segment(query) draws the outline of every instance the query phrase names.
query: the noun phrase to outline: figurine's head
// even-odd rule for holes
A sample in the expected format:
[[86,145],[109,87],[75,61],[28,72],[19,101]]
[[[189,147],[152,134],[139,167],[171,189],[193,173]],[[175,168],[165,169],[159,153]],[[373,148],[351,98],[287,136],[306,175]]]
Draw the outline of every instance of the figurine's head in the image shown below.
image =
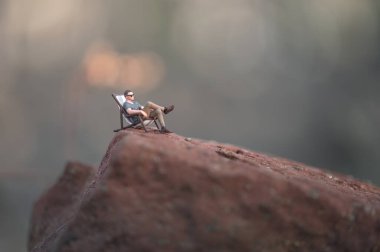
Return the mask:
[[128,100],[133,101],[134,99],[134,93],[130,90],[126,90],[124,93],[125,98]]

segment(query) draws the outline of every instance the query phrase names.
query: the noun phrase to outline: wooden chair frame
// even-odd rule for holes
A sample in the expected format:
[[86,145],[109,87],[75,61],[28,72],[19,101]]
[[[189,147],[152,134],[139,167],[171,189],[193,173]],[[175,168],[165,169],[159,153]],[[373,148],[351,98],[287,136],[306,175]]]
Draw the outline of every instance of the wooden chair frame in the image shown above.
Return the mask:
[[[140,115],[129,115],[126,110],[123,106],[123,103],[122,105],[116,97],[120,95],[112,94],[112,96],[117,104],[118,108],[119,108],[120,118],[120,127],[119,129],[115,129],[114,132],[119,132],[117,131],[123,130],[129,128],[134,128],[139,125],[141,125],[145,131],[146,133],[147,131],[146,126],[145,126],[143,117]],[[124,125],[124,118],[126,118],[129,122],[129,118],[133,117],[136,116],[137,116],[139,120],[139,122],[135,123],[130,123],[129,125],[125,126]],[[160,129],[158,125],[156,119],[158,118],[150,118],[146,120],[152,120],[155,124],[158,130],[159,129]]]

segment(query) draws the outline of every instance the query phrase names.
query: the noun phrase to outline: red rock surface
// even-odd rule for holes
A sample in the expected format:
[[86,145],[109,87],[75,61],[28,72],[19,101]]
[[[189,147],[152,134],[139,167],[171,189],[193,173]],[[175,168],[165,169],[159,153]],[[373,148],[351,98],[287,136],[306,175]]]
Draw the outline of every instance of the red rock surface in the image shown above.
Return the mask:
[[96,174],[92,168],[77,164],[69,164],[61,178],[36,204],[33,212],[29,246],[29,251],[219,251],[369,251],[380,251],[380,189],[354,179],[307,166],[303,164],[257,153],[234,146],[185,138],[174,134],[163,135],[151,130],[148,134],[137,129],[117,133],[111,143]]

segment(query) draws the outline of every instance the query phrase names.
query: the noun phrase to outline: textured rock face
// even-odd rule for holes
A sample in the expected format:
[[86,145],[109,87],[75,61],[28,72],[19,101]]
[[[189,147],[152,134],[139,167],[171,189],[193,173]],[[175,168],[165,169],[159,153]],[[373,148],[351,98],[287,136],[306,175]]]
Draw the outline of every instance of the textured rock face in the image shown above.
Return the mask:
[[294,162],[248,151],[234,146],[189,139],[173,134],[167,135],[158,134],[154,131],[147,133],[136,129],[116,134],[97,172],[91,168],[77,164],[69,164],[59,181],[36,203],[32,217],[29,251],[252,251],[380,251],[380,190],[373,186],[336,174],[329,173]]
[[82,200],[81,196],[86,189],[86,182],[91,175],[95,174],[95,168],[75,162],[69,162],[66,166],[63,174],[53,186],[45,194],[41,196],[37,203],[35,204],[32,216],[31,227],[29,241],[29,250],[31,250],[34,245],[44,240],[48,241],[54,240],[59,232],[72,217],[76,212],[78,206]]

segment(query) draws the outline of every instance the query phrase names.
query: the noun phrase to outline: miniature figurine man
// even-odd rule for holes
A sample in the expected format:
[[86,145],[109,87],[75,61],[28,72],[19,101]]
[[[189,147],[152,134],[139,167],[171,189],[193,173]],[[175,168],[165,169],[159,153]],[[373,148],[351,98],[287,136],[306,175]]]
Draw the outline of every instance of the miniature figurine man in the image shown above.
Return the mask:
[[166,128],[164,119],[163,114],[168,114],[174,109],[174,105],[172,105],[165,107],[160,106],[152,102],[148,101],[145,106],[141,106],[140,102],[135,101],[134,93],[130,90],[125,90],[124,94],[126,101],[123,105],[129,115],[137,115],[129,118],[132,123],[139,123],[138,115],[142,115],[143,119],[147,119],[151,117],[157,117],[161,125],[160,133],[172,133]]

